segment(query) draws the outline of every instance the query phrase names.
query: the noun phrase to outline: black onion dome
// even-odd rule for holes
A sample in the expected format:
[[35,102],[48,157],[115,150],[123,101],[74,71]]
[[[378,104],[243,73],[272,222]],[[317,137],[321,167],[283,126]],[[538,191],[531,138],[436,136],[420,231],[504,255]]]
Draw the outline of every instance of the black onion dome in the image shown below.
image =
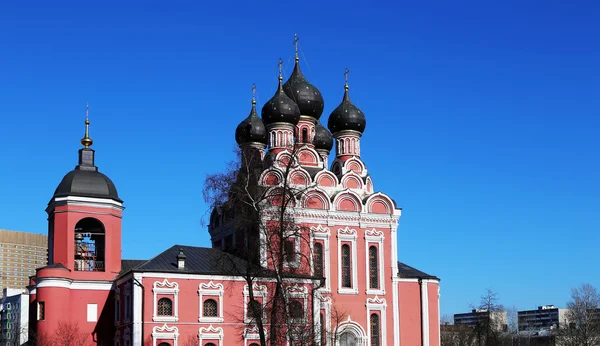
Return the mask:
[[275,95],[270,100],[266,102],[262,109],[262,119],[265,125],[280,122],[291,124],[295,126],[298,122],[300,118],[300,111],[296,103],[284,93],[282,85],[281,77],[280,75],[279,85]]
[[290,98],[296,102],[302,115],[310,116],[318,120],[322,114],[324,106],[324,100],[320,91],[314,86],[306,80],[300,69],[298,60],[296,60],[293,73],[283,86],[285,94]]
[[315,130],[314,145],[316,149],[321,149],[331,151],[333,144],[333,137],[331,133],[318,121],[315,126]]
[[347,85],[342,102],[331,114],[328,120],[328,127],[332,134],[342,131],[356,131],[362,134],[366,126],[366,119],[363,112],[351,103]]
[[267,132],[265,126],[262,121],[258,116],[256,110],[255,102],[253,99],[252,107],[250,115],[239,124],[236,129],[235,136],[236,142],[240,145],[244,143],[251,143],[253,142],[258,143],[267,144]]

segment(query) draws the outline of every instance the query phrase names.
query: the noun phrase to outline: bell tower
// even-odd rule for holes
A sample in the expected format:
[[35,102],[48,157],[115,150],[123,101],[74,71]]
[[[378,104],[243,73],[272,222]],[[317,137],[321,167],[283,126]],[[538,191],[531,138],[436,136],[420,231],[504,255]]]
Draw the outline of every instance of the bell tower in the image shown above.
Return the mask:
[[121,268],[121,222],[123,207],[114,184],[107,176],[99,172],[95,164],[95,152],[91,147],[93,142],[89,135],[89,124],[88,109],[86,105],[85,136],[80,140],[83,147],[79,151],[79,161],[75,169],[66,174],[56,189],[47,207],[49,226],[49,264],[60,264],[71,271],[74,279],[110,280],[118,274]]

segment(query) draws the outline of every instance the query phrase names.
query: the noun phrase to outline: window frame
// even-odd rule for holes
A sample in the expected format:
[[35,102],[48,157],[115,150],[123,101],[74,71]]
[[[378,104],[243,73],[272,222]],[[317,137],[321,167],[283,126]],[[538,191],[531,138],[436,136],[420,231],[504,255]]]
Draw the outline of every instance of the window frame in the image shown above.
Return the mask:
[[367,299],[366,307],[367,327],[367,340],[371,341],[371,323],[370,318],[372,313],[377,312],[379,316],[380,334],[380,345],[383,345],[387,339],[387,330],[386,325],[387,321],[386,310],[387,304],[385,298],[381,298],[377,297]]
[[[153,287],[153,322],[174,322],[178,321],[178,298],[179,288],[177,282],[170,283],[166,278],[162,282],[158,281],[154,282]],[[166,316],[158,315],[158,300],[162,298],[171,298],[173,312],[173,316]],[[159,294],[162,297],[158,297]],[[172,298],[168,297],[172,295]]]
[[[224,286],[220,283],[216,284],[212,281],[206,283],[201,283],[198,290],[199,296],[199,322],[208,323],[212,323],[223,322],[223,304]],[[217,304],[217,310],[218,316],[214,317],[210,317],[204,316],[203,310],[204,308],[204,301],[207,299],[212,299],[216,300]]]
[[177,340],[179,336],[178,328],[174,326],[172,327],[167,326],[167,323],[162,326],[156,326],[152,328],[152,334],[153,346],[157,346],[159,339],[162,343],[165,340],[173,340],[172,345],[177,346]]
[[[172,317],[174,314],[173,300],[171,298],[167,297],[159,297],[157,303],[157,308],[156,306],[157,312],[157,316],[160,317]],[[171,313],[169,314],[161,314],[159,310],[160,310],[161,306],[160,307],[161,301],[165,302],[169,302],[168,303],[170,306]]]
[[[357,258],[357,249],[356,244],[358,236],[356,230],[348,227],[339,230],[337,235],[338,241],[337,253],[338,251],[338,294],[358,294],[358,280],[357,269],[358,265]],[[352,287],[342,287],[342,245],[348,244],[350,248],[350,273],[351,277],[350,280]]]
[[[386,293],[385,289],[384,270],[383,262],[384,264],[384,233],[375,229],[365,231],[365,264],[366,291],[367,295],[385,295]],[[370,260],[369,251],[371,246],[375,246],[377,248],[378,262],[378,288],[371,288],[370,281]]]
[[[323,275],[325,278],[325,284],[321,291],[328,294],[331,290],[331,282],[332,278],[330,274],[331,273],[330,248],[330,235],[331,233],[329,228],[319,225],[316,227],[311,227],[310,239],[311,253],[314,251],[314,243],[318,241],[323,244]],[[311,275],[314,275],[314,269],[313,256],[310,256],[310,261]]]
[[220,326],[216,328],[211,325],[206,328],[200,328],[198,333],[199,337],[199,345],[205,345],[203,341],[215,342],[219,346],[223,346],[223,339],[224,335],[223,330]]
[[[259,298],[263,299],[260,302],[262,306],[262,310],[263,314],[262,318],[264,323],[267,318],[265,306],[267,297],[267,289],[266,285],[260,285],[256,283],[252,287],[254,299]],[[249,318],[248,315],[249,293],[248,285],[246,284],[244,287],[243,297],[244,315],[244,323],[248,324],[253,322],[254,318]]]

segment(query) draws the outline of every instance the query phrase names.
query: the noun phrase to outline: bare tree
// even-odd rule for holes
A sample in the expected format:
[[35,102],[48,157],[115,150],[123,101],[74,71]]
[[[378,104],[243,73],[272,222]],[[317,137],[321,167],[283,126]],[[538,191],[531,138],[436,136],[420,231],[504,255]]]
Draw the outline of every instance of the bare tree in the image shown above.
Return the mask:
[[[293,287],[289,278],[310,277],[310,258],[312,254],[308,253],[310,237],[309,230],[295,220],[295,207],[310,186],[294,183],[292,174],[299,165],[297,157],[298,148],[289,149],[287,154],[270,157],[272,169],[277,171],[280,176],[279,181],[267,186],[259,183],[258,179],[264,168],[260,150],[245,148],[237,152],[239,163],[232,162],[224,172],[206,176],[203,193],[205,200],[213,210],[212,220],[216,212],[230,216],[223,222],[234,231],[245,235],[248,240],[247,246],[243,248],[229,249],[229,252],[247,260],[243,262],[237,261],[230,256],[224,256],[227,260],[229,273],[244,277],[248,288],[249,298],[248,309],[251,321],[248,325],[257,327],[261,346],[267,346],[267,338],[272,346],[292,341],[296,344],[305,345],[313,343],[315,338],[315,323],[311,321],[313,314],[307,312],[308,307],[300,307],[291,299],[288,291]],[[253,292],[254,285],[262,281],[272,288],[268,299],[259,303]],[[318,287],[319,278],[313,278]],[[263,320],[266,313],[269,317]]]
[[567,304],[566,323],[569,325],[565,328],[560,329],[560,344],[566,346],[595,346],[600,345],[600,295],[596,288],[589,284],[583,284],[579,287],[573,288],[571,294],[571,299]]
[[473,331],[477,345],[482,346],[492,346],[499,345],[502,332],[505,331],[506,321],[504,312],[504,308],[499,302],[498,294],[490,289],[486,289],[485,293],[480,298],[480,303],[476,310],[482,317],[478,319],[478,321]]

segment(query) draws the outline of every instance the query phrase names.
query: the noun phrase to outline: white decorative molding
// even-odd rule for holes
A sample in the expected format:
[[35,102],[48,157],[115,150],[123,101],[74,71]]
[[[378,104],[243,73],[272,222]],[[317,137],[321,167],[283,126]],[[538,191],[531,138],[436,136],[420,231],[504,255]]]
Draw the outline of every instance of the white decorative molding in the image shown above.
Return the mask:
[[199,341],[200,345],[203,345],[203,341],[212,340],[216,340],[219,346],[223,346],[223,339],[224,337],[223,330],[220,326],[216,328],[211,325],[207,328],[203,327],[199,329]]
[[140,340],[140,342],[134,346],[141,346],[141,340],[143,340],[142,328],[143,324],[143,296],[144,292],[142,288],[143,276],[139,273],[133,273],[133,276],[130,282],[134,282],[135,284],[133,287],[133,305],[132,309],[133,319],[133,340]]
[[[248,345],[248,342],[251,341],[256,340],[260,340],[259,330],[256,326],[252,326],[254,327],[248,328],[248,327],[244,329],[243,335],[244,339],[244,346]],[[265,335],[266,338],[269,335]]]
[[[178,321],[178,296],[179,290],[177,282],[170,282],[165,278],[162,282],[158,281],[154,282],[153,287],[153,322],[174,322]],[[157,302],[161,298],[158,298],[159,293],[161,295],[172,295],[173,311],[173,316],[162,316],[158,315],[157,307],[158,308]]]
[[172,327],[167,326],[167,323],[162,326],[155,326],[152,330],[153,346],[156,346],[159,339],[173,340],[173,346],[177,346],[178,340],[179,335],[178,328],[174,326]]
[[387,304],[385,298],[380,298],[377,296],[373,298],[368,298],[366,302],[367,314],[367,328],[368,338],[370,341],[371,333],[371,327],[370,318],[372,311],[379,311],[379,315],[381,343],[382,346],[387,346],[387,317],[386,310]]
[[[347,320],[340,323],[337,330],[337,335],[341,335],[346,332],[352,333],[356,338],[357,342],[357,346],[364,346],[368,345],[369,340],[368,339],[367,334],[362,326],[358,323],[352,320],[349,314]],[[339,346],[339,337],[337,343],[335,346]]]
[[[337,233],[338,243],[337,251],[338,255],[338,294],[358,294],[358,274],[357,269],[358,265],[357,256],[357,247],[356,243],[357,237],[357,231],[348,227],[338,229],[338,235]],[[351,260],[351,276],[352,288],[342,287],[342,247],[343,243],[349,243]]]
[[[384,248],[384,232],[375,229],[365,230],[364,240],[365,238],[365,263],[366,293],[369,295],[385,295],[385,285],[386,281],[384,279],[384,257],[385,253]],[[370,288],[370,277],[369,272],[370,268],[369,253],[369,248],[372,246],[376,246],[378,251],[377,252],[378,282],[378,288]]]
[[[255,299],[261,298],[261,300],[263,315],[262,317],[265,321],[267,317],[266,314],[266,309],[265,309],[267,297],[267,285],[259,285],[258,283],[254,283],[252,287],[253,294]],[[243,291],[244,295],[243,297],[244,317],[244,323],[252,323],[254,318],[248,318],[248,314],[249,292],[248,285],[246,284]]]
[[[223,322],[223,301],[224,287],[221,283],[215,284],[212,280],[208,283],[201,283],[199,286],[199,322],[208,323]],[[209,299],[216,298],[218,306],[217,305],[218,315],[219,316],[213,317],[204,316],[204,302],[205,298]]]
[[[302,299],[303,317],[300,319],[293,319],[293,323],[308,323],[308,316],[307,314],[309,310],[308,301],[308,286],[299,286],[298,284],[286,287],[286,291],[289,299]],[[288,305],[289,307],[289,302]]]
[[300,243],[302,239],[300,235],[300,230],[290,231],[284,233],[284,238],[288,239],[292,239],[294,244],[294,261],[290,262],[287,261],[287,256],[284,256],[284,260],[283,264],[284,268],[299,268],[301,264],[301,245]]
[[423,329],[423,345],[430,345],[429,318],[429,305],[428,286],[428,282],[424,280],[420,280],[421,297],[421,301],[422,321],[421,321]]

